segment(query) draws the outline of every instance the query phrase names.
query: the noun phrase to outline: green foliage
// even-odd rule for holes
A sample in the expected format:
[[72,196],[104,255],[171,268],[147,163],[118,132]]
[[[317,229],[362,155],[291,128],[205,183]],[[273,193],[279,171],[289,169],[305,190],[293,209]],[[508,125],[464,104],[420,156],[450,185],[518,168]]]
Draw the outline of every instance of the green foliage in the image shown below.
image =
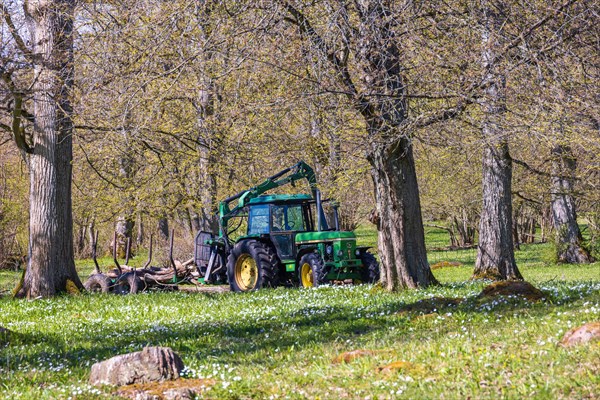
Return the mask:
[[0,269],[7,268],[13,268],[17,263],[21,261],[21,257],[26,253],[28,208],[27,193],[28,186],[22,163],[17,154],[9,148],[4,147],[0,149]]

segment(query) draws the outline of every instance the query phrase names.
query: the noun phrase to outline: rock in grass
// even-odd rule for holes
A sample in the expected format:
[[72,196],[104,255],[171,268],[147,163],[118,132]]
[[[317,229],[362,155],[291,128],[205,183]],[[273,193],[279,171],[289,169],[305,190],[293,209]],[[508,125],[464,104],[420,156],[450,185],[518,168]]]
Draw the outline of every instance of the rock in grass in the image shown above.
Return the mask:
[[434,264],[431,264],[430,267],[432,270],[437,269],[463,266],[463,264],[459,262],[452,262],[446,261],[442,261]]
[[563,337],[560,343],[563,347],[569,347],[582,344],[593,342],[600,342],[600,321],[595,321],[597,322],[592,322],[579,327],[574,328],[568,331]]
[[375,355],[376,352],[369,350],[364,350],[358,349],[360,350],[355,350],[343,353],[334,358],[332,361],[333,364],[344,363],[349,363],[357,358],[366,356]]
[[538,301],[544,299],[545,297],[542,291],[536,288],[531,284],[525,281],[499,281],[491,284],[485,287],[478,297],[481,298],[490,298],[498,296],[503,296],[516,295],[521,296],[531,301]]
[[195,379],[186,379],[182,380],[161,382],[156,382],[141,384],[135,384],[121,387],[115,394],[120,397],[136,400],[191,400],[200,397],[203,391],[215,384],[215,380]]
[[177,379],[180,377],[180,373],[184,367],[182,360],[172,349],[161,347],[146,347],[140,352],[119,355],[107,360],[97,363],[92,366],[90,378],[90,384],[95,385],[109,385],[120,386],[138,383],[155,382]]
[[404,361],[396,361],[377,368],[377,372],[388,374],[393,372],[397,372],[401,371],[406,373],[421,372],[422,368],[410,362]]

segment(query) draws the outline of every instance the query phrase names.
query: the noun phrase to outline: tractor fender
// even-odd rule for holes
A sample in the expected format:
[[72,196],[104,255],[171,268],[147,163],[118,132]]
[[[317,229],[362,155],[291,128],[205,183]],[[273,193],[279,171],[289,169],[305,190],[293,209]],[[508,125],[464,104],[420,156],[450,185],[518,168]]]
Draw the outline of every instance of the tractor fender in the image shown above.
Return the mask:
[[299,262],[301,258],[305,255],[309,253],[312,253],[318,250],[317,246],[309,246],[305,247],[302,247],[302,248],[298,250],[296,258],[296,264],[298,265]]

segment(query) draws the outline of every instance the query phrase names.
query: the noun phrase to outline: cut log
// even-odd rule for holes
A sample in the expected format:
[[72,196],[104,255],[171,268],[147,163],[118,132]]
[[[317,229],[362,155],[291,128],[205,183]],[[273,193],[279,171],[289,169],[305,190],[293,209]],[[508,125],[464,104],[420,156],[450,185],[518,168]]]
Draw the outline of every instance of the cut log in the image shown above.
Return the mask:
[[[135,272],[137,276],[148,285],[159,284],[165,285],[174,283],[174,281],[191,280],[198,276],[196,269],[193,265],[193,258],[182,263],[176,260],[176,273],[172,267],[164,267],[162,268],[152,267],[140,269],[135,269],[126,265],[122,265],[121,267],[123,274],[136,271]],[[107,272],[105,275],[114,280],[118,278],[120,274],[116,268]]]

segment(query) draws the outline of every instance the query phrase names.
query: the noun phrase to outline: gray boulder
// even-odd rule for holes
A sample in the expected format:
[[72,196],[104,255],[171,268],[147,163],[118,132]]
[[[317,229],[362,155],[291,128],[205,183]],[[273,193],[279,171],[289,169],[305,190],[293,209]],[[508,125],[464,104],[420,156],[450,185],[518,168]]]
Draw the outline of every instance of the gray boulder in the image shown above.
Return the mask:
[[109,385],[120,386],[138,383],[155,382],[177,379],[180,377],[180,373],[184,367],[182,360],[172,349],[163,347],[146,347],[140,352],[119,355],[104,361],[96,363],[92,366],[90,378],[90,384],[95,385]]

